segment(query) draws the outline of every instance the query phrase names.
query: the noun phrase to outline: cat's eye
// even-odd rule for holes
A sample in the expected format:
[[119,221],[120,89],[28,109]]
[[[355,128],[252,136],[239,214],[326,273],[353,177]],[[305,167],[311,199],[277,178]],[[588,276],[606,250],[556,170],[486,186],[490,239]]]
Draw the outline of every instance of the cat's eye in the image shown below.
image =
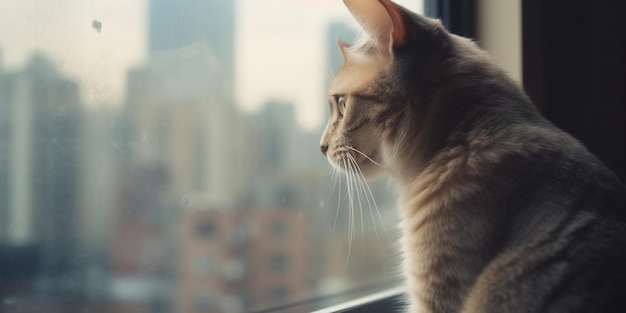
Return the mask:
[[336,94],[335,99],[339,113],[343,116],[345,111],[346,106],[345,97],[344,95],[337,95]]

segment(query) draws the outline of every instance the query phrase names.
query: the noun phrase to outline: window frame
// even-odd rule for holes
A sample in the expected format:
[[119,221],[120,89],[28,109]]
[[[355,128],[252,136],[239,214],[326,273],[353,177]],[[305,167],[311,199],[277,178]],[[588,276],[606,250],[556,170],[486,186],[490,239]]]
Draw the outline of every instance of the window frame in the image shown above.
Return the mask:
[[405,302],[405,287],[397,287],[388,289],[362,297],[333,306],[315,311],[312,313],[326,313],[343,312],[360,313],[383,312],[391,312],[401,308]]

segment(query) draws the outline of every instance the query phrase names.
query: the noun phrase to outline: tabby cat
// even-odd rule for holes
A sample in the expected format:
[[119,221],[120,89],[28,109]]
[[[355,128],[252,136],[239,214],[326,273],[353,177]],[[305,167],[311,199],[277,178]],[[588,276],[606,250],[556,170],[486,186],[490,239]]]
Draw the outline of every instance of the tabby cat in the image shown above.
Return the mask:
[[346,170],[348,158],[369,178],[384,170],[398,183],[401,197],[403,272],[407,282],[408,311],[413,312],[513,313],[523,312],[626,312],[626,186],[579,142],[544,119],[518,84],[492,63],[489,56],[470,40],[448,33],[439,21],[417,15],[387,0],[344,0],[346,6],[364,30],[361,40],[352,45],[339,43],[345,61],[330,87],[330,118],[321,140],[321,151],[334,166]]

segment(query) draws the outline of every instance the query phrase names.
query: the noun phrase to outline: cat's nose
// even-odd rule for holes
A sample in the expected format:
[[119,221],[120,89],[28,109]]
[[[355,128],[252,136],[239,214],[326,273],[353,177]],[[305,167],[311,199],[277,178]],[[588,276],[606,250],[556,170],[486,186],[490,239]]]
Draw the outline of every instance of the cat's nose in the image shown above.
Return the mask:
[[321,145],[320,148],[323,155],[326,156],[327,154],[328,149],[328,145]]

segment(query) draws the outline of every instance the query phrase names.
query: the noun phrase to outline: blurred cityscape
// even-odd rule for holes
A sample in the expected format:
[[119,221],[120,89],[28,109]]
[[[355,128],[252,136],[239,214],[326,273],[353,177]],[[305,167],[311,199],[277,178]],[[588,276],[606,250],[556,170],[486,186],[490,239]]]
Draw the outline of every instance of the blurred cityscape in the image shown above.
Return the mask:
[[[332,171],[318,149],[320,130],[311,133],[298,128],[291,103],[280,99],[259,99],[266,103],[257,114],[245,114],[237,110],[234,99],[234,1],[189,0],[183,5],[171,0],[149,0],[148,60],[128,72],[125,103],[95,110],[82,104],[80,86],[57,68],[55,59],[43,54],[33,54],[25,67],[15,70],[4,70],[0,52],[0,312],[244,312],[258,310],[392,277],[394,261],[392,242],[369,229],[379,220],[366,221],[364,233],[354,236],[350,258],[346,267],[349,232],[345,204],[335,211],[340,199],[329,187]],[[329,24],[326,59],[334,70],[341,64],[335,38],[348,41],[353,33],[344,23]],[[396,213],[388,194],[380,187],[373,190],[389,232],[395,233]]]

